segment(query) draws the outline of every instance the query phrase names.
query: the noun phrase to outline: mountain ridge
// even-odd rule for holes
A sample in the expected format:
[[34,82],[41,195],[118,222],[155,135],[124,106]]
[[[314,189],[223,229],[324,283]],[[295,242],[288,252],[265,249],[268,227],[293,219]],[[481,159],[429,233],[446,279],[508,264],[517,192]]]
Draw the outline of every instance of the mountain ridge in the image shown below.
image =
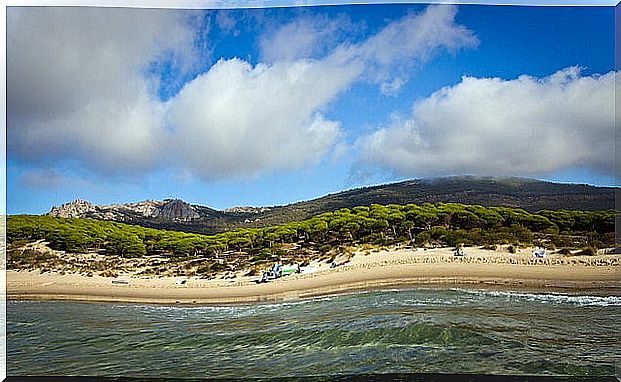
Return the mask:
[[215,233],[234,228],[249,227],[259,227],[305,219],[321,213],[360,205],[381,204],[436,203],[440,202],[449,203],[477,204],[487,206],[519,207],[529,211],[568,209],[572,210],[606,210],[615,208],[615,191],[621,190],[616,187],[601,187],[582,184],[558,183],[526,178],[501,178],[461,176],[426,179],[415,179],[386,184],[357,188],[330,194],[317,198],[285,205],[265,207],[234,207],[218,210],[205,206],[187,203],[179,199],[147,200],[141,202],[98,206],[80,199],[52,208],[48,215],[64,217],[82,217],[115,221],[151,227],[201,233]]

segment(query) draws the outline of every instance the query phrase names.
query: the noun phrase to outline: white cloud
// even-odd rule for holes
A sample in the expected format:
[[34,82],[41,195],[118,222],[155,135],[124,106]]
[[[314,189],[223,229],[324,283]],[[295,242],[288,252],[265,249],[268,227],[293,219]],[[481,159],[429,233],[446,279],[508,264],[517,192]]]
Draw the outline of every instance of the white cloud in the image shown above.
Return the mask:
[[396,77],[390,81],[380,83],[380,90],[383,95],[391,96],[395,96],[403,85],[404,85],[406,81],[401,77]]
[[457,7],[443,5],[445,6],[430,6],[421,14],[412,13],[388,25],[377,34],[354,49],[368,61],[386,66],[399,61],[411,60],[414,56],[419,61],[425,61],[439,49],[446,49],[450,51],[454,51],[463,47],[477,46],[478,40],[475,35],[465,27],[454,23],[454,19],[457,12]]
[[578,68],[567,68],[544,78],[536,78],[525,75],[513,80],[465,77],[457,85],[439,90],[427,98],[415,103],[411,119],[399,120],[359,140],[357,144],[361,151],[361,163],[392,170],[401,175],[410,176],[421,176],[455,174],[508,175],[534,176],[547,174],[575,167],[583,167],[607,174],[613,174],[614,160],[611,154],[614,150],[614,71],[604,75],[582,76]]
[[331,101],[344,86],[351,82],[358,72],[347,67],[330,66],[320,62],[295,61],[254,67],[242,60],[235,59],[218,62],[207,72],[185,86],[177,97],[171,102],[170,121],[176,127],[175,136],[178,151],[182,153],[183,162],[205,178],[224,177],[231,175],[252,175],[260,171],[275,168],[296,168],[308,162],[317,162],[335,142],[340,133],[339,123],[323,119],[320,113],[321,107]]
[[[203,23],[194,12],[159,10],[92,8],[30,8],[9,10],[7,27],[9,155],[13,158],[42,163],[71,160],[94,172],[113,175],[143,172],[165,166],[193,173],[205,179],[247,176],[280,169],[291,169],[318,162],[337,144],[342,133],[340,123],[325,116],[325,107],[358,81],[386,82],[385,91],[397,91],[403,80],[391,79],[393,66],[423,61],[441,49],[451,50],[477,43],[471,31],[454,23],[455,7],[437,6],[390,23],[375,35],[357,44],[342,40],[342,33],[351,29],[344,17],[311,19],[305,16],[274,31],[271,39],[261,38],[260,43],[267,62],[254,65],[240,59],[222,60],[186,84],[179,93],[162,103],[157,96],[158,79],[148,71],[153,67],[164,68],[163,61],[183,72],[193,68],[200,54],[194,48],[194,40]],[[224,16],[217,20],[223,28],[234,27]]]
[[220,10],[216,12],[216,23],[218,27],[223,33],[227,34],[231,34],[235,36],[239,35],[240,31],[237,27],[237,20],[232,16],[230,10]]
[[323,57],[332,49],[336,47],[343,38],[354,32],[357,28],[346,15],[341,15],[331,18],[321,14],[313,16],[307,15],[297,17],[292,21],[262,35],[259,39],[260,54],[262,61],[269,63],[285,60],[291,60]]
[[[309,163],[316,163],[336,145],[342,133],[338,122],[328,120],[322,116],[322,109],[353,84],[366,78],[365,72],[371,67],[389,67],[391,60],[423,60],[443,46],[451,49],[474,42],[470,31],[454,23],[454,9],[450,7],[432,7],[419,14],[412,14],[390,24],[376,35],[357,45],[340,44],[321,59],[301,58],[313,54],[316,44],[313,36],[305,41],[302,31],[315,33],[321,23],[304,19],[293,22],[276,31],[269,44],[263,39],[264,54],[276,62],[253,66],[241,59],[223,60],[185,86],[170,104],[170,125],[175,126],[174,141],[183,163],[204,178],[216,178],[253,175],[266,171],[296,168]],[[383,43],[405,45],[398,54],[392,50],[387,51]],[[291,45],[284,36],[290,36],[297,45]],[[436,33],[445,33],[444,38],[435,37]],[[416,32],[420,27],[424,36],[418,36]],[[392,87],[396,91],[400,85],[397,81]]]
[[150,64],[167,60],[183,72],[193,65],[194,53],[192,49],[193,31],[188,17],[192,14],[161,10],[94,8],[68,8],[13,8],[8,10],[7,35],[7,90],[8,146],[10,155],[31,160],[74,159],[98,170],[116,172],[134,168],[150,168],[153,164],[162,131],[163,109],[156,96],[158,79],[150,76],[148,70]]
[[457,12],[457,7],[453,6],[443,5],[441,6],[428,6],[423,13],[411,13],[400,19],[390,23],[378,33],[360,44],[345,48],[345,55],[349,55],[365,62],[366,66],[365,75],[367,80],[380,85],[380,91],[386,95],[394,95],[407,82],[406,71],[401,70],[394,73],[395,69],[411,68],[413,64],[422,64],[442,50],[454,53],[459,49],[476,47],[480,42],[475,34],[464,26],[456,24],[454,20]]

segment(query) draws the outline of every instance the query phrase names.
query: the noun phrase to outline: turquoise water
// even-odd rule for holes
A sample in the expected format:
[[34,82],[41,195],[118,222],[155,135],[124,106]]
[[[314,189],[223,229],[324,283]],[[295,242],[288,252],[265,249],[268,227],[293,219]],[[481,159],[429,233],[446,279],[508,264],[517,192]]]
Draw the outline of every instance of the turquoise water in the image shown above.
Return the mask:
[[7,369],[9,375],[89,375],[159,377],[260,377],[384,373],[464,373],[554,375],[612,375],[621,357],[621,297],[606,297],[447,289],[416,289],[362,293],[280,303],[227,306],[176,306],[30,301],[9,301],[7,305]]

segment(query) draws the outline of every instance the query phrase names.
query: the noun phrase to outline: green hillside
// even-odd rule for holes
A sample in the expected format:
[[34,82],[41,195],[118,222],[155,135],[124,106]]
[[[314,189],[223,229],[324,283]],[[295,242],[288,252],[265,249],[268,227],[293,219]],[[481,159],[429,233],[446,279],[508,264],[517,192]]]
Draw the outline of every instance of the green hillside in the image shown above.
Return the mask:
[[[456,203],[489,207],[501,207],[520,208],[530,212],[537,212],[545,210],[571,210],[586,211],[609,210],[615,208],[615,187],[597,187],[581,184],[563,184],[524,178],[502,178],[463,176],[432,179],[419,179],[368,187],[359,188],[332,194],[311,200],[274,208],[256,217],[260,218],[253,226],[261,226],[279,224],[306,219],[324,212],[373,204],[387,205],[392,204]],[[184,229],[192,229],[189,225]]]
[[253,254],[255,262],[267,258],[285,244],[296,243],[302,248],[323,252],[342,245],[371,243],[384,245],[398,243],[431,244],[452,246],[462,243],[467,245],[520,244],[545,243],[559,247],[605,247],[614,245],[614,210],[594,211],[545,210],[534,214],[518,208],[486,207],[453,203],[357,206],[323,213],[305,220],[261,228],[241,228],[213,235],[207,235],[161,230],[101,220],[24,215],[8,216],[7,238],[10,249],[26,242],[45,240],[52,249],[70,252],[98,252],[126,257],[138,257],[146,255],[188,256],[212,257],[230,251]]
[[[188,204],[180,201],[170,200],[165,202],[181,205],[199,216],[185,219],[173,218],[164,213],[154,216],[145,216],[122,204],[99,212],[85,212],[81,214],[69,214],[63,216],[72,217],[102,219],[157,229],[180,231],[210,235],[242,228],[262,228],[310,219],[314,216],[344,208],[350,209],[359,206],[398,204],[453,203],[491,207],[521,208],[532,213],[549,210],[601,211],[615,209],[615,188],[575,184],[564,184],[521,178],[487,178],[467,177],[449,177],[434,179],[421,179],[354,189],[324,196],[319,198],[286,205],[263,208],[218,211],[208,207]],[[92,206],[95,210],[100,207]]]

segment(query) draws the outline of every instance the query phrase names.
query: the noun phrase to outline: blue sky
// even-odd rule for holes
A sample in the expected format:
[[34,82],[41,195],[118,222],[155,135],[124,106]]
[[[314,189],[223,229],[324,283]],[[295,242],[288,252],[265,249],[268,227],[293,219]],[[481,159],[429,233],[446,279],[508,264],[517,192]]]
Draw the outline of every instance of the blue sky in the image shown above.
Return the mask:
[[360,186],[414,178],[464,174],[525,177],[602,185],[614,185],[614,7],[435,6],[403,4],[199,11],[81,8],[9,8],[7,16],[7,213],[46,213],[51,207],[79,197],[101,205],[173,197],[219,209],[239,205],[280,205]]

